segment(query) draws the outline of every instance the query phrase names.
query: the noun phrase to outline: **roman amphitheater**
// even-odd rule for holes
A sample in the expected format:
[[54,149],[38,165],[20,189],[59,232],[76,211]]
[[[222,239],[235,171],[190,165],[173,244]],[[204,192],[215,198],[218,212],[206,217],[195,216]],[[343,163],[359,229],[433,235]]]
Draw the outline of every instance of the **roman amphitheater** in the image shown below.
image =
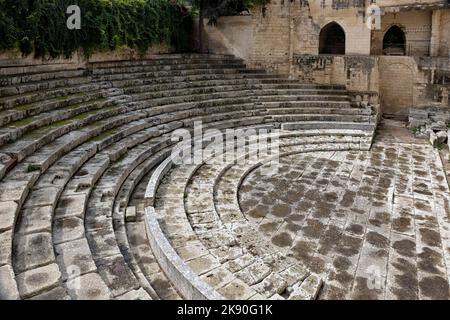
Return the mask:
[[[448,154],[450,67],[450,1],[426,0],[273,0],[240,15],[220,17],[215,25],[204,25],[206,53],[178,53],[164,47],[154,47],[143,57],[127,51],[93,54],[89,59],[79,56],[43,60],[4,53],[0,57],[0,299],[75,300],[108,299],[143,300],[174,299],[304,300],[319,299],[450,299],[450,192],[446,171],[450,168]],[[247,134],[243,148],[231,157],[216,157],[210,152],[213,142],[223,141],[231,128]],[[174,149],[180,154],[203,153],[197,161],[174,162]],[[276,146],[276,153],[255,149],[254,140],[265,140]],[[181,147],[175,133],[194,136]],[[198,124],[206,134],[198,136]]]

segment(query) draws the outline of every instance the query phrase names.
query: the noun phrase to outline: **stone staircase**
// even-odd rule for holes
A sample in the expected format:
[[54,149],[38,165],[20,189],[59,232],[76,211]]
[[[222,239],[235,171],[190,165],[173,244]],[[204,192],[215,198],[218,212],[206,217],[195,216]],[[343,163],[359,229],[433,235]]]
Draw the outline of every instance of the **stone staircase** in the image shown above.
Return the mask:
[[262,160],[241,167],[235,163],[205,163],[172,167],[169,158],[173,148],[172,133],[179,128],[192,129],[196,121],[202,121],[204,129],[280,129],[280,153],[340,150],[369,150],[376,125],[372,109],[353,106],[344,87],[307,85],[259,70],[246,69],[244,62],[229,55],[160,55],[151,60],[92,63],[86,69],[72,70],[8,67],[0,68],[0,223],[0,299],[156,299],[207,298],[252,299],[316,298],[322,280],[296,261],[280,256],[273,245],[267,244],[245,221],[239,209],[236,194],[243,176]]

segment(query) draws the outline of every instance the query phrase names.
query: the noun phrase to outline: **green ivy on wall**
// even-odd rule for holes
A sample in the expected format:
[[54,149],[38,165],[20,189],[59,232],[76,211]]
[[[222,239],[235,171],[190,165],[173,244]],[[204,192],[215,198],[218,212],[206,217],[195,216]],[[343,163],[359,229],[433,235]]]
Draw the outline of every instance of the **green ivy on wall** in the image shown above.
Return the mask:
[[[95,50],[111,50],[123,47],[135,48],[144,52],[149,46],[163,42],[172,45],[176,51],[186,51],[190,49],[192,29],[192,19],[190,15],[173,1],[163,0],[0,0],[0,50],[19,48],[24,55],[34,52],[37,57],[48,55],[55,57],[62,55],[68,57],[75,51],[81,48],[87,56]],[[66,12],[68,5],[78,5],[81,10],[81,30],[69,30],[66,26],[67,16]]]

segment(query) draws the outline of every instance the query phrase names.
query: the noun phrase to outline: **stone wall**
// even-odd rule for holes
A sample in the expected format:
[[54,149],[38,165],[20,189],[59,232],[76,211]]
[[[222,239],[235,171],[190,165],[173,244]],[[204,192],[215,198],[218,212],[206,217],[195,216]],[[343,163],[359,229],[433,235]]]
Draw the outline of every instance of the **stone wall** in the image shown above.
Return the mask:
[[381,7],[394,6],[408,5],[415,4],[431,4],[442,3],[446,3],[446,0],[375,0],[376,4]]
[[440,36],[439,55],[442,56],[450,57],[450,10],[444,10],[441,12],[440,19],[440,31],[439,29]]
[[430,50],[432,11],[407,11],[409,12],[389,13],[382,16],[381,23],[381,29],[372,31],[372,37],[371,54],[376,55],[383,55],[383,41],[385,33],[393,26],[399,26],[405,34],[406,42],[406,55],[428,55]]
[[[302,7],[303,11],[300,20],[297,21],[296,26],[298,31],[303,30],[307,35],[310,40],[311,46],[305,47],[300,43],[294,44],[294,52],[300,54],[318,54],[318,40],[321,29],[331,22],[336,22],[342,27],[346,35],[346,54],[370,54],[370,30],[366,27],[365,18],[365,1],[361,0],[352,0],[346,1],[331,0],[327,1],[303,1],[309,4]],[[302,41],[301,38],[296,37],[293,39]],[[308,17],[309,21],[305,21],[305,17]],[[296,7],[296,1],[292,1]],[[300,32],[295,33],[300,35]]]
[[[270,70],[281,73],[289,73],[290,63],[290,55],[292,51],[291,44],[291,38],[292,34],[291,29],[292,24],[290,20],[291,10],[294,6],[289,0],[272,0],[266,7],[257,7],[252,10],[253,38],[253,45],[249,60],[250,64],[255,67],[263,67]],[[295,3],[299,6],[299,0]]]
[[292,71],[292,77],[307,83],[328,84],[343,85],[351,92],[362,100],[374,103],[378,103],[379,82],[379,61],[378,57],[351,55],[342,56],[324,55],[295,55]]
[[207,20],[204,21],[207,47],[210,52],[222,54],[232,54],[248,61],[251,55],[254,41],[252,17],[249,15],[245,16],[241,16],[223,17],[219,18],[216,25],[209,25]]
[[429,80],[426,73],[418,69],[418,62],[415,58],[411,57],[380,56],[380,63],[379,67],[380,73],[380,100],[383,112],[388,114],[407,115],[408,108],[417,106],[427,102],[426,87]]
[[[428,104],[434,101],[436,94],[433,85],[438,80],[447,77],[446,73],[442,76],[442,63],[426,70],[419,65],[419,59],[428,55],[448,57],[450,45],[450,10],[436,10],[436,5],[447,1],[429,0],[416,1],[406,0],[379,0],[375,2],[382,7],[381,30],[372,32],[366,25],[366,9],[374,0],[272,0],[267,6],[253,8],[250,17],[221,17],[215,31],[211,28],[208,33],[214,36],[217,41],[208,45],[213,50],[223,46],[218,53],[234,53],[245,59],[250,67],[261,67],[277,73],[289,74],[293,78],[312,83],[345,85],[359,99],[380,102],[384,113],[406,116],[409,108]],[[345,56],[319,55],[319,36],[322,28],[333,21],[341,26],[346,36]],[[408,56],[382,56],[384,34],[392,25],[397,25],[405,31]],[[431,5],[414,11],[410,5]],[[242,41],[239,31],[247,41]],[[432,62],[443,58],[435,57]]]

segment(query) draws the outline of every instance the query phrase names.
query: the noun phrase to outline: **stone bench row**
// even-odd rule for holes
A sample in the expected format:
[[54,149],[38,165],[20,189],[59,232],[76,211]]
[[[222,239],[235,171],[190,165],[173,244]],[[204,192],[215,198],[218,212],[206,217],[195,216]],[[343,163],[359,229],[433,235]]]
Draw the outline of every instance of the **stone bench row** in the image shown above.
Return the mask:
[[230,61],[226,62],[214,62],[212,63],[202,62],[195,64],[191,63],[172,65],[155,65],[123,66],[119,66],[111,68],[95,68],[91,69],[91,73],[94,77],[98,76],[107,75],[121,74],[142,73],[152,72],[157,73],[161,72],[161,74],[172,73],[176,74],[181,72],[188,72],[196,70],[221,69],[227,70],[228,69],[236,69],[238,70],[245,69],[246,65],[241,62]]
[[45,170],[45,168],[42,169]]
[[82,76],[88,74],[91,70],[117,67],[155,65],[161,65],[165,67],[190,64],[213,63],[217,64],[226,63],[242,63],[243,60],[225,56],[219,57],[206,56],[204,57],[194,56],[181,59],[175,56],[165,58],[146,60],[124,61],[89,63],[86,68],[77,68],[71,65],[63,64],[54,64],[34,66],[16,66],[0,67],[0,83],[4,86],[15,85],[23,83]]
[[[116,107],[112,109],[93,114],[93,111],[85,112],[85,117],[83,120],[81,115],[77,115],[73,120],[73,124],[65,123],[61,123],[61,127],[57,128],[54,130],[51,125],[37,133],[45,136],[46,130],[54,135],[54,131],[65,132],[63,129],[65,124],[65,130],[70,130],[85,124],[93,120],[97,120],[102,118],[102,114],[111,116],[115,114],[126,113],[129,109],[122,107]],[[207,101],[203,100],[206,98],[214,98],[214,95],[192,95],[188,96],[153,99],[141,101],[133,101],[133,110],[148,108],[155,106],[173,103],[182,103],[196,101],[201,101],[198,105],[208,105]],[[33,128],[40,125],[43,126],[50,124],[54,121],[61,121],[80,111],[72,109],[69,113],[65,116],[59,112],[54,112],[54,118],[50,115],[42,120],[36,119],[30,123],[25,123],[18,131],[11,131],[9,129],[3,142],[10,142],[25,133],[27,128]],[[252,99],[252,93],[248,91],[232,91],[234,92],[220,93],[216,93],[217,99],[210,100],[214,105],[216,102],[237,103],[249,103]],[[95,109],[113,104],[113,102],[103,100],[98,102],[98,104],[90,104],[82,107],[78,109],[81,111],[86,111],[86,107]],[[167,106],[163,112],[170,112],[170,106]],[[10,146],[8,152],[12,150],[17,150],[17,146],[16,148]],[[224,94],[229,99],[220,99]],[[248,100],[242,99],[242,95],[246,95]],[[231,100],[232,98],[236,98],[236,100]]]
[[[32,92],[33,91],[44,90],[81,83],[92,78],[87,70],[74,70],[70,71],[62,71],[46,73],[41,73],[27,76],[21,75],[17,77],[13,75],[1,78],[3,83],[2,88],[0,88],[0,97],[10,96]],[[183,66],[179,66],[180,69],[172,70],[166,67],[166,70],[162,67],[150,69],[126,68],[117,70],[116,74],[114,68],[108,71],[104,70],[105,74],[95,76],[96,80],[105,79],[113,79],[114,75],[121,74],[124,78],[127,74],[136,78],[136,76],[146,74],[150,76],[151,73],[154,77],[160,77],[172,75],[181,75],[205,73],[209,70],[222,70],[222,73],[233,73],[240,68],[244,68],[246,65],[239,64],[235,65],[231,64],[220,65],[214,64],[210,65],[206,64],[192,65],[187,64],[183,70]],[[144,71],[148,69],[153,72]]]
[[[15,134],[16,142],[2,148],[2,152],[13,156],[13,160],[19,163],[13,168],[8,164],[9,173],[2,169],[2,175],[7,174],[1,183],[4,187],[0,193],[2,221],[0,231],[0,243],[2,247],[0,266],[3,273],[16,272],[21,294],[24,298],[52,296],[60,295],[66,297],[74,295],[73,287],[61,286],[61,276],[56,272],[44,286],[27,287],[23,284],[38,272],[62,270],[54,258],[42,262],[53,252],[47,248],[38,248],[44,250],[43,260],[28,265],[26,251],[21,251],[23,243],[31,245],[47,243],[50,237],[56,246],[62,245],[61,234],[56,231],[49,236],[48,225],[40,232],[20,232],[22,217],[33,216],[33,209],[39,201],[47,207],[54,209],[66,185],[70,185],[74,171],[96,154],[111,147],[106,156],[114,163],[103,164],[93,177],[100,178],[100,185],[90,185],[90,208],[103,201],[109,213],[108,219],[114,215],[117,219],[109,221],[108,230],[114,232],[114,237],[122,239],[119,246],[117,241],[114,246],[118,248],[113,259],[100,249],[93,253],[94,264],[99,272],[89,272],[78,280],[89,284],[94,278],[101,279],[109,291],[102,287],[100,291],[112,297],[150,297],[152,284],[146,285],[136,270],[126,265],[132,260],[124,258],[121,246],[126,246],[123,233],[123,217],[114,208],[117,194],[126,179],[142,162],[134,159],[128,164],[126,153],[140,144],[181,127],[191,127],[196,120],[203,120],[206,128],[222,129],[242,126],[257,125],[269,128],[280,127],[259,104],[252,110],[253,99],[251,91],[244,94],[245,90],[217,94],[213,99],[206,100],[210,95],[197,95],[193,98],[186,94],[172,99],[142,95],[143,101],[128,99],[120,88],[112,88],[108,93],[113,97],[104,102],[112,105],[99,113],[95,110],[98,106],[88,110],[83,107],[59,116],[56,111],[34,119],[35,123],[26,121],[17,127]],[[125,288],[114,287],[114,276],[110,272],[115,264],[122,266],[127,273],[132,285]],[[269,81],[269,76],[250,70],[248,76],[253,81]],[[95,227],[85,240],[90,248],[97,248],[97,240]],[[142,151],[149,157],[155,153],[156,149],[149,151],[143,147]],[[152,165],[156,165],[165,156],[156,157]],[[52,79],[51,87],[64,84]],[[14,282],[5,280],[5,287],[10,288]],[[86,185],[80,183],[76,190],[86,189]],[[95,208],[85,217],[95,217]],[[164,139],[158,145],[169,147]],[[13,229],[19,216],[18,230]],[[118,164],[125,160],[123,170]],[[44,126],[50,122],[49,126],[39,128],[39,122]],[[64,166],[69,166],[72,170],[63,170]],[[10,245],[14,237],[15,249]],[[13,256],[13,250],[20,253]],[[255,80],[260,76],[265,80]],[[104,193],[109,187],[114,189]],[[35,84],[38,88],[41,83]]]
[[[43,126],[47,126],[55,122],[66,120],[75,116],[81,117],[79,115],[83,113],[87,113],[92,111],[109,105],[110,103],[98,97],[105,95],[99,92],[88,96],[94,100],[84,104],[76,105],[75,108],[72,106],[68,107],[69,111],[65,109],[47,113],[38,117],[29,117],[29,121],[23,119],[12,123],[7,127],[2,130],[6,133],[2,136],[1,135],[2,128],[0,131],[0,143],[10,143],[29,131]],[[268,114],[286,113],[282,109],[269,109]],[[342,111],[338,110],[334,110],[334,113],[355,114],[356,112],[352,110]],[[299,113],[308,113],[302,109],[297,110],[291,110],[290,113],[294,113],[296,111]],[[366,113],[371,111],[364,109],[354,109],[357,110],[361,110],[360,113],[364,110],[366,110]],[[200,98],[205,96],[198,97],[195,95],[190,98]],[[322,110],[316,109],[322,113],[327,109]],[[158,103],[156,99],[152,99],[153,102]],[[146,99],[151,99],[146,94]],[[3,122],[7,122],[6,118]],[[289,110],[285,109],[284,110],[289,112]],[[85,97],[87,101],[89,98]],[[365,121],[365,119],[360,121]]]
[[[149,184],[146,195],[147,199],[152,203],[155,197],[156,187],[164,174],[170,167],[168,166],[170,163],[170,159],[168,159],[155,171]],[[176,212],[172,202],[167,206],[161,206],[160,210],[168,210],[170,213],[168,217],[169,221],[174,221],[175,225],[179,227],[179,219],[183,219],[183,213],[181,216],[177,215],[174,217],[171,216]],[[167,190],[167,192],[171,192],[171,196],[167,196],[171,201],[180,194],[179,187],[169,185],[162,187],[163,190]],[[199,201],[198,196],[208,194],[208,191],[210,188],[203,193],[201,192],[195,194],[196,199],[195,203],[199,203],[203,204],[205,201]],[[176,178],[167,178],[167,183],[173,183],[173,181],[180,181]],[[172,229],[177,235],[179,228],[175,227],[176,228]],[[168,221],[163,220],[164,222],[164,226],[167,227]],[[191,170],[189,166],[186,169],[185,165],[183,168],[187,170]],[[183,243],[183,240],[178,239],[178,243]],[[201,185],[203,186],[205,181],[203,179]],[[184,176],[190,176],[187,172]],[[167,260],[167,258],[161,257],[161,259]],[[206,210],[203,206],[201,210]],[[344,148],[348,148],[348,145],[343,147]],[[174,264],[180,264],[175,261]],[[221,275],[223,277],[223,269]],[[154,242],[158,240],[155,238]],[[157,233],[157,227],[155,231]],[[150,234],[149,237],[153,237]],[[194,280],[198,282],[198,279]],[[165,242],[160,239],[163,243]],[[149,213],[151,213],[151,209]],[[155,243],[152,245],[156,245]],[[181,202],[180,206],[181,208]],[[155,210],[158,211],[158,209]],[[152,223],[152,221],[149,222]]]
[[[53,296],[57,293],[53,292],[57,289],[51,286],[55,284],[52,282],[49,284],[39,284],[43,285],[43,289],[46,289],[51,288],[52,293],[51,293]],[[47,178],[43,180],[46,181],[53,181],[52,175],[53,176],[55,175],[54,171],[52,172],[51,173],[51,168],[48,172],[50,176]],[[30,290],[32,291],[26,291],[25,289],[24,294],[23,292],[24,297],[28,297],[34,293],[34,294],[37,292]],[[54,240],[56,238],[56,242],[58,243],[62,240],[57,240],[61,238],[60,230],[55,237],[54,235]],[[34,194],[31,199],[41,199],[43,195],[41,192],[41,195],[37,194],[38,195]],[[22,277],[28,276],[30,271],[33,275],[34,274],[35,270],[28,270],[28,273],[24,273]],[[43,268],[42,272],[51,267],[47,265],[41,267]],[[50,193],[54,195],[53,201],[54,203],[58,193]],[[40,292],[39,296],[46,295],[50,294],[49,292],[45,293]],[[70,154],[70,158],[77,159],[77,157],[74,157],[74,154]],[[111,158],[115,158],[119,156],[120,155],[110,155]],[[71,167],[76,168],[75,164],[72,164]],[[137,140],[133,143],[139,143],[139,140]],[[91,274],[90,279],[92,281],[93,281],[92,276]],[[25,250],[30,249],[25,246]],[[19,266],[19,271],[23,271]],[[120,152],[120,148],[118,153],[122,153],[124,152]],[[59,184],[63,181],[59,180]],[[31,266],[36,268],[36,265]],[[50,280],[55,280],[55,277]],[[116,184],[120,186],[120,183]],[[95,201],[96,204],[99,201]],[[19,240],[15,241],[19,243]],[[40,290],[42,290],[42,286],[41,286]],[[47,182],[44,182],[44,186],[45,184]],[[54,269],[52,266],[51,268]],[[42,202],[39,203],[42,204]],[[31,223],[28,224],[31,225]],[[58,178],[61,179],[63,178]],[[48,193],[43,193],[46,194]],[[35,201],[37,200],[32,200]],[[70,232],[69,235],[70,237]]]
[[174,54],[165,54],[163,55],[155,55],[150,59],[128,60],[105,61],[101,62],[92,62],[88,65],[92,68],[101,68],[105,67],[108,68],[118,66],[125,66],[148,65],[156,65],[160,64],[164,65],[181,64],[185,64],[186,62],[190,62],[194,63],[200,61],[224,61],[222,60],[243,61],[239,59],[232,55],[203,54],[188,54],[184,55]]

